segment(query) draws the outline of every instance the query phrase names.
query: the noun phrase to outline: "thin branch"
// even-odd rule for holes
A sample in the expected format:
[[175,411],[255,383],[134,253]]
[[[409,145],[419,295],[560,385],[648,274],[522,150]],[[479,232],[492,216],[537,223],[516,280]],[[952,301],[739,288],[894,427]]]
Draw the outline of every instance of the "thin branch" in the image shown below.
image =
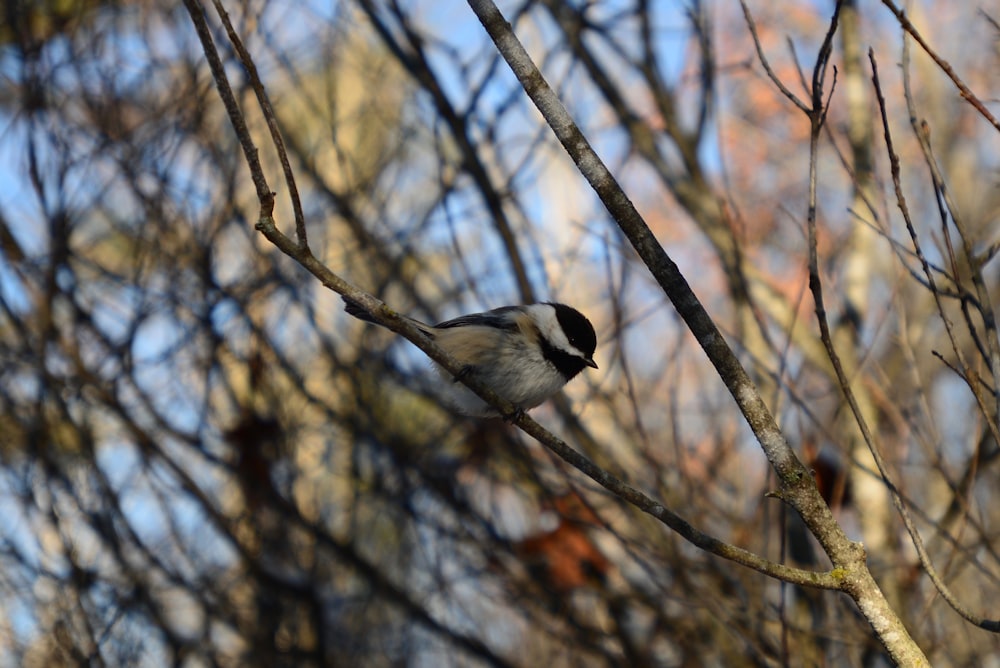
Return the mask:
[[232,25],[228,13],[222,5],[220,0],[212,0],[217,13],[237,54],[249,77],[250,83],[256,95],[260,109],[266,122],[282,168],[292,205],[297,239],[299,244],[304,247],[308,246],[305,225],[305,219],[295,179],[270,99],[261,81],[255,64]]
[[260,163],[258,152],[247,127],[246,122],[237,102],[220,57],[213,40],[203,9],[197,0],[184,0],[184,4],[192,19],[219,93],[243,150],[260,203],[262,216],[270,216],[273,211],[275,195],[268,185]]
[[938,55],[926,42],[906,16],[904,11],[896,6],[892,0],[882,0],[883,4],[893,13],[903,30],[912,37],[945,74],[949,77],[958,89],[962,97],[967,101],[996,129],[1000,132],[1000,123],[989,111],[979,99],[957,75],[949,63]]
[[262,218],[257,224],[257,229],[280,250],[294,259],[329,288],[361,305],[378,323],[407,338],[443,368],[500,411],[506,420],[516,425],[566,462],[620,498],[665,524],[697,547],[765,574],[797,585],[826,589],[840,589],[843,581],[833,572],[817,572],[790,567],[767,560],[749,551],[726,543],[696,529],[681,517],[657,501],[601,468],[498,395],[473,375],[462,373],[463,366],[407,321],[372,296],[354,288],[324,265],[307,250],[299,248],[276,228],[272,219]]
[[[905,224],[913,242],[915,251],[929,285],[939,312],[954,350],[958,353],[953,326],[945,312],[939,295],[936,289],[933,274],[921,248],[911,220],[906,200],[901,188],[899,159],[894,149],[884,98],[878,76],[878,70],[873,51],[869,49],[869,58],[871,62],[873,74],[872,78],[881,114],[887,150],[890,161],[891,174],[898,205],[904,218]],[[933,566],[922,540],[905,505],[902,501],[896,488],[886,479],[887,485],[922,565],[936,588],[949,605],[965,619],[981,628],[1000,633],[1000,622],[990,620],[974,615],[965,608],[942,580]],[[886,477],[886,472],[879,449],[870,443],[875,461],[881,474]],[[867,425],[863,424],[860,414],[856,414],[863,432],[867,432]],[[866,434],[866,441],[870,441]],[[961,361],[963,368],[965,363]]]
[[[963,299],[962,307],[970,333],[989,365],[994,388],[1000,388],[1000,336],[997,329],[997,321],[988,287],[982,273],[983,261],[976,255],[971,237],[945,183],[944,179],[930,143],[930,132],[926,122],[917,120],[916,102],[913,97],[910,77],[908,41],[904,37],[903,52],[903,72],[904,94],[912,128],[923,153],[936,191],[941,220],[950,255],[954,253],[947,230],[947,221],[949,216],[962,241],[963,249],[975,291],[976,308],[982,318],[986,336],[980,337],[968,313],[968,300]],[[994,431],[994,438],[1000,443],[1000,393],[993,392],[993,409],[986,408],[975,381],[971,379],[970,386],[976,396],[987,422]],[[983,350],[982,339],[985,339],[987,350]],[[942,206],[947,205],[947,212]],[[963,361],[963,368],[968,368]],[[958,275],[956,270],[956,285]]]
[[809,115],[811,112],[810,108],[791,91],[784,84],[771,67],[764,53],[757,31],[756,24],[745,1],[746,0],[740,0],[741,7],[749,30],[754,43],[758,58],[768,77],[780,92],[805,114]]

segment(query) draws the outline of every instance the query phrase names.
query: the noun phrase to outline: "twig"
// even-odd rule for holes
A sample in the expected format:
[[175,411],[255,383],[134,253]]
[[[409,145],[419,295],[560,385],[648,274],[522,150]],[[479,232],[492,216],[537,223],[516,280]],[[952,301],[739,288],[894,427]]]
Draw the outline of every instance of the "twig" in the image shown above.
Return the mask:
[[978,98],[958,76],[949,63],[939,56],[926,42],[906,16],[904,11],[896,6],[892,0],[882,0],[883,4],[893,13],[903,30],[913,38],[938,66],[952,81],[958,89],[962,97],[967,101],[996,129],[1000,132],[1000,122],[995,118]]
[[[901,187],[899,158],[894,149],[886,107],[878,75],[878,69],[874,54],[870,48],[869,57],[872,68],[872,79],[880,111],[897,203],[901,211],[918,259],[920,263],[953,348],[959,356],[962,367],[967,368],[956,342],[953,325],[944,310],[930,266],[924,255],[910,217],[908,206]],[[917,553],[919,561],[938,591],[949,605],[963,618],[979,627],[989,631],[1000,632],[1000,622],[975,615],[966,608],[949,589],[935,569],[921,537],[897,489],[886,479],[888,489]],[[881,474],[885,478],[886,472],[879,449],[872,446],[873,456]],[[966,373],[959,373],[961,377],[968,379]],[[862,417],[858,414],[859,425],[863,422]],[[867,425],[862,425],[863,432],[867,431]],[[904,78],[907,68],[904,62]]]
[[794,104],[799,110],[808,115],[811,109],[791,91],[777,75],[771,67],[764,53],[757,31],[756,24],[745,1],[746,0],[740,0],[741,5],[745,20],[754,43],[758,58],[768,77],[780,92]]
[[227,12],[219,0],[211,0],[232,44],[249,77],[250,83],[256,95],[260,109],[266,122],[282,168],[292,205],[298,243],[303,247],[307,247],[307,240],[304,215],[294,175],[289,162],[287,153],[269,97],[261,81],[255,64],[232,25]]
[[184,0],[184,4],[193,22],[221,98],[234,128],[248,164],[261,206],[261,216],[270,216],[273,212],[275,194],[270,190],[261,166],[257,149],[247,127],[246,122],[237,102],[212,37],[203,9],[197,0]]
[[[997,321],[990,294],[982,273],[983,261],[976,255],[970,235],[945,183],[930,143],[930,133],[926,122],[918,122],[916,107],[910,82],[909,51],[908,41],[903,41],[903,73],[904,93],[912,127],[925,158],[937,195],[940,216],[946,241],[950,238],[947,231],[948,215],[960,236],[975,292],[976,308],[981,315],[985,329],[985,337],[980,337],[967,311],[968,299],[962,299],[962,306],[969,331],[981,352],[989,364],[994,388],[1000,388],[1000,336],[997,329]],[[996,439],[1000,443],[1000,394],[994,393],[992,410],[986,408],[973,380],[970,385],[980,404],[980,408]],[[953,255],[954,251],[949,240],[948,247],[949,254]],[[986,350],[983,349],[982,339],[986,340]],[[958,274],[955,270],[957,288],[958,284]],[[969,368],[963,361],[963,368]]]

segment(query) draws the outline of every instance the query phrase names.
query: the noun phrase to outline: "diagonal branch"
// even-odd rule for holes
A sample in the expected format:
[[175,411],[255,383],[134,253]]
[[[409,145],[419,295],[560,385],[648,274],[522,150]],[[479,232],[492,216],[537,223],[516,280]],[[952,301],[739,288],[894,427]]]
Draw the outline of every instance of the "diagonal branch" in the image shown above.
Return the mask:
[[891,0],[882,0],[883,4],[893,13],[903,30],[912,37],[955,85],[963,98],[969,102],[994,128],[1000,131],[1000,123],[955,72],[949,63],[937,54],[923,38],[919,32],[906,16],[905,12],[901,9]]
[[240,109],[211,34],[203,9],[197,0],[184,0],[184,4],[193,22],[221,98],[244,153],[262,209],[262,215],[270,216],[273,211],[275,194],[271,190],[262,169],[257,149],[250,134],[244,117]]
[[227,35],[248,75],[277,153],[291,200],[298,243],[303,246],[308,245],[305,227],[305,219],[294,175],[290,165],[286,149],[270,99],[262,82],[253,59],[233,27],[227,12],[219,0],[212,0],[217,13],[226,30]]
[[664,505],[601,468],[498,395],[475,376],[463,373],[462,365],[397,313],[370,295],[353,287],[323,264],[307,249],[302,249],[275,227],[273,219],[262,216],[255,227],[274,245],[309,271],[327,287],[359,304],[380,324],[403,336],[419,348],[448,372],[501,412],[505,419],[516,425],[566,462],[615,495],[658,520],[699,548],[767,575],[796,585],[826,589],[840,589],[843,581],[835,572],[818,572],[795,568],[767,560],[749,551],[724,542],[698,530]]
[[[324,265],[305,244],[297,243],[278,229],[273,218],[273,194],[269,191],[242,113],[236,105],[203,16],[194,0],[185,0],[210,62],[219,63],[212,70],[236,132],[244,148],[249,167],[258,189],[261,206],[256,229],[281,251],[316,277],[324,286],[356,303],[370,314],[373,320],[409,340],[443,368],[500,411],[505,419],[515,424],[565,461],[620,498],[655,518],[701,549],[772,577],[802,586],[829,589],[843,588],[843,565],[828,572],[818,572],[791,567],[765,559],[749,551],[724,542],[698,530],[664,505],[606,471],[548,431],[514,405],[504,400],[475,376],[463,372],[463,366],[407,320],[372,296],[358,289]],[[793,468],[796,481],[815,490],[811,477],[785,445],[784,466]],[[704,322],[712,326],[717,343],[726,346],[705,313]],[[677,278],[683,280],[674,266]]]
[[[791,449],[742,366],[674,263],[659,244],[619,185],[599,158],[515,36],[510,25],[490,0],[469,0],[470,5],[512,70],[563,146],[630,241],[698,341],[730,391],[778,476],[780,487],[778,495],[796,509],[836,566],[835,573],[844,577],[841,588],[854,599],[894,661],[903,665],[928,666],[926,657],[907,632],[867,569],[863,548],[848,539],[821,498],[812,477]],[[813,111],[816,123],[824,118],[825,110],[821,107]],[[835,17],[827,40],[837,25]],[[824,79],[820,76],[814,81],[821,86]]]

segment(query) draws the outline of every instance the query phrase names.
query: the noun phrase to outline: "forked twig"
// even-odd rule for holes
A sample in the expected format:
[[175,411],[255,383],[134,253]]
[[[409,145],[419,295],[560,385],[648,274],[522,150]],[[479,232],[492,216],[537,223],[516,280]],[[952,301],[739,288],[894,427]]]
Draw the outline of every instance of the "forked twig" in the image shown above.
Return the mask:
[[238,56],[246,71],[258,101],[259,106],[268,128],[282,168],[292,205],[297,239],[300,246],[308,247],[305,225],[305,219],[294,175],[290,165],[286,149],[270,99],[265,88],[260,79],[256,65],[233,26],[225,9],[219,0],[212,0],[217,13]]

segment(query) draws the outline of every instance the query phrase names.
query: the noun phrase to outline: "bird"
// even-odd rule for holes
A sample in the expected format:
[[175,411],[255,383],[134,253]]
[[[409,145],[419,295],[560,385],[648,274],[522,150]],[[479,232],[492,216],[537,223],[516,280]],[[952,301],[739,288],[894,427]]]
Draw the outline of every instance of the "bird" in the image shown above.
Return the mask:
[[[463,374],[473,375],[522,412],[540,405],[586,368],[599,368],[593,358],[597,343],[596,334],[592,324],[579,310],[561,303],[543,302],[524,305],[512,305],[465,315],[433,325],[405,316],[401,316],[463,365]],[[499,412],[462,384],[453,388],[446,398],[453,408],[467,416],[498,417]],[[345,312],[363,321],[378,324],[359,303],[345,296]]]

